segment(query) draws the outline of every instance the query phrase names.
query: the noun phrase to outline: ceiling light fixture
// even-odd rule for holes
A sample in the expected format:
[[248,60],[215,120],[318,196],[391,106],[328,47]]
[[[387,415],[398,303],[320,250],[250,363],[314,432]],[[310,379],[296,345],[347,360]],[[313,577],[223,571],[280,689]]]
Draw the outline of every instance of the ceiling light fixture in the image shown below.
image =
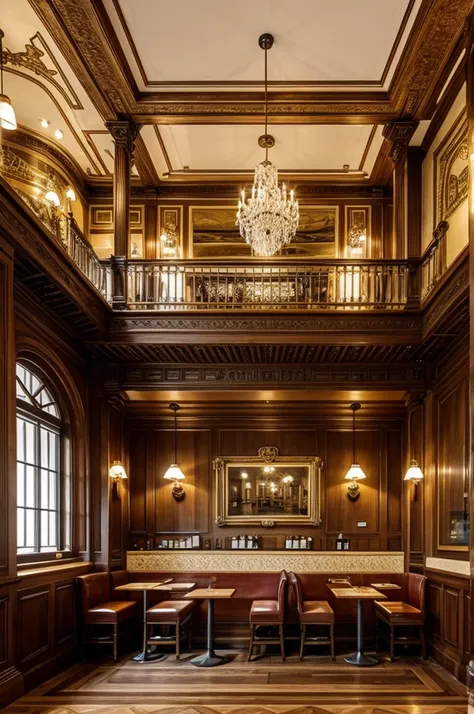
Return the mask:
[[47,119],[40,119],[40,124],[43,128],[47,129],[49,127],[50,123]]
[[272,34],[266,33],[259,37],[258,43],[260,48],[265,51],[265,134],[259,137],[258,142],[259,146],[265,149],[265,160],[256,166],[251,196],[247,199],[243,188],[238,206],[236,225],[239,226],[240,234],[252,248],[256,255],[268,257],[273,255],[284,246],[290,243],[297,231],[299,220],[299,207],[292,190],[288,194],[286,186],[283,182],[281,189],[278,183],[278,170],[268,159],[268,150],[273,147],[275,142],[274,137],[268,134],[268,87],[267,52],[273,46],[274,40]]
[[62,130],[60,129],[56,129],[54,133],[56,138],[59,140],[63,139],[64,134]]
[[178,501],[183,499],[185,495],[185,491],[180,481],[186,478],[185,477],[177,462],[177,412],[180,408],[177,403],[172,403],[168,406],[174,413],[174,461],[167,470],[164,475],[164,478],[170,480],[174,481],[172,492],[173,497]]
[[15,113],[9,97],[4,94],[3,83],[3,42],[4,32],[0,29],[0,127],[9,130],[17,130],[17,125]]
[[356,413],[361,407],[361,403],[353,403],[350,407],[353,413],[352,436],[352,449],[353,453],[352,464],[345,476],[345,480],[350,480],[351,482],[348,486],[348,496],[351,500],[355,500],[360,496],[360,491],[358,481],[367,477],[356,460],[356,444],[355,440],[356,436],[355,417]]

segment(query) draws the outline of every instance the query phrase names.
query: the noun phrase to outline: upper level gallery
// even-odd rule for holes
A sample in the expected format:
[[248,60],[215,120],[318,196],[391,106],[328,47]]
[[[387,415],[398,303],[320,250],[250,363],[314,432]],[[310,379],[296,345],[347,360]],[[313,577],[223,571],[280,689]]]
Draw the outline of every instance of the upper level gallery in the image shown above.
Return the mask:
[[[52,16],[38,3],[19,0],[5,18],[3,60],[5,85],[17,115],[17,130],[3,131],[0,173],[4,183],[3,200],[19,200],[22,209],[99,295],[106,311],[192,312],[319,311],[396,312],[422,309],[443,277],[460,259],[468,243],[468,155],[464,48],[462,34],[462,3],[434,44],[427,28],[441,24],[437,3],[408,3],[400,17],[379,15],[387,36],[387,47],[374,48],[370,64],[348,68],[346,79],[312,80],[288,53],[284,32],[268,53],[268,75],[263,73],[263,53],[256,42],[251,59],[252,69],[238,70],[227,57],[221,71],[236,78],[237,88],[216,77],[212,87],[203,95],[190,56],[180,53],[180,71],[190,81],[153,82],[154,94],[138,87],[128,45],[113,67],[108,60],[128,23],[127,41],[145,66],[152,60],[143,27],[135,27],[133,18],[120,17],[110,3],[79,3],[80,12],[69,14],[66,5]],[[280,168],[278,183],[286,199],[262,210],[243,230],[237,216],[239,203],[260,195],[254,168],[268,156]],[[97,52],[95,61],[78,39],[79,22],[101,13],[103,35],[88,23]],[[276,248],[264,254],[250,237],[262,229],[262,215],[271,212]],[[299,202],[299,216],[285,244],[283,213],[294,200]],[[354,81],[381,66],[383,80]],[[25,271],[26,285],[34,287],[34,271]],[[292,81],[277,82],[285,67]],[[423,77],[415,70],[424,61]],[[37,103],[27,99],[31,91]]]

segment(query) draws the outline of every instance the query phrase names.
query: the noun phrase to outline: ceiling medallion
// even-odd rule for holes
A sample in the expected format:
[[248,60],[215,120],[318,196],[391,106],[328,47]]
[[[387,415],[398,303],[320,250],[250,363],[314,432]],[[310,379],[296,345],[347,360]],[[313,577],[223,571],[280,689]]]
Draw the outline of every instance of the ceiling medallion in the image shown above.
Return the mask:
[[236,225],[239,226],[240,234],[252,248],[255,255],[268,257],[272,256],[285,245],[289,244],[295,236],[299,221],[299,210],[298,203],[295,199],[293,190],[287,192],[286,184],[278,185],[278,170],[268,159],[268,150],[273,147],[275,142],[274,137],[268,134],[268,89],[267,66],[267,52],[273,46],[274,38],[268,32],[259,37],[259,47],[265,51],[265,133],[257,139],[259,146],[265,149],[265,160],[256,166],[251,196],[247,199],[243,188],[238,206]]

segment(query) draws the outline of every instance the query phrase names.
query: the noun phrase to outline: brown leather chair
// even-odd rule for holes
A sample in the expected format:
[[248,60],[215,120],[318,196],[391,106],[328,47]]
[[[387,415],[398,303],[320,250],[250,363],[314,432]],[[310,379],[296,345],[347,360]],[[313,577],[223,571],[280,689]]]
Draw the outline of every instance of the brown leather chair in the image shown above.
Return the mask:
[[[114,660],[117,660],[118,644],[118,629],[121,624],[135,614],[136,603],[131,601],[112,601],[110,594],[110,581],[108,573],[102,572],[84,575],[77,578],[80,585],[85,633],[84,643],[107,644],[112,644]],[[89,626],[112,626],[112,636],[106,639],[100,638],[90,639],[86,636]]]
[[113,571],[110,573],[111,593],[113,599],[117,599],[119,600],[123,599],[127,599],[128,593],[125,591],[121,591],[115,592],[115,588],[124,585],[128,584],[130,581],[130,573],[126,570],[119,570],[117,571]]
[[[295,573],[289,572],[288,577],[293,589],[295,596],[300,626],[300,652],[299,657],[302,661],[304,654],[304,648],[305,644],[322,645],[330,644],[331,659],[335,660],[334,631],[335,617],[334,612],[327,601],[322,600],[306,601],[303,598],[303,593],[300,580]],[[328,638],[313,637],[307,637],[306,632],[307,626],[320,625],[329,626],[329,634]]]
[[[180,640],[187,635],[188,639],[188,648],[191,649],[191,623],[192,611],[195,605],[194,601],[188,600],[183,601],[164,601],[159,603],[147,610],[146,617],[144,650],[149,645],[155,645],[161,642],[163,644],[175,644],[176,660],[180,659]],[[150,636],[148,628],[151,626],[173,626],[175,629],[175,636],[173,640],[168,637]]]
[[[249,618],[251,630],[249,645],[248,661],[250,661],[252,655],[253,649],[256,644],[272,644],[279,641],[281,653],[282,661],[285,661],[284,638],[284,629],[285,609],[286,593],[288,577],[286,571],[281,571],[276,600],[256,600],[252,602]],[[259,626],[278,626],[279,632],[279,638],[260,637],[256,637],[256,628]]]
[[[410,573],[407,576],[407,595],[408,603],[401,601],[375,601],[375,608],[377,619],[377,641],[381,638],[388,639],[390,648],[390,659],[394,660],[396,644],[421,644],[422,656],[426,659],[426,647],[424,626],[425,622],[425,599],[426,577],[418,574]],[[396,637],[395,629],[402,627],[406,629],[417,628],[419,636],[410,636]],[[389,629],[388,637],[379,625],[382,621]]]

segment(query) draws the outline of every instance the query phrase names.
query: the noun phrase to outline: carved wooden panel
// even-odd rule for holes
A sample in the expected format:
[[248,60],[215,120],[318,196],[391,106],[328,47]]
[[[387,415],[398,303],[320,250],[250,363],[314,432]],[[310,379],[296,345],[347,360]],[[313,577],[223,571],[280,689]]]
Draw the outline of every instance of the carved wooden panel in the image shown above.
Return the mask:
[[30,588],[18,591],[18,637],[20,661],[23,664],[47,651],[50,645],[50,589],[46,586],[38,588]]
[[75,637],[76,633],[76,618],[77,620],[74,580],[61,583],[56,583],[54,590],[54,607],[55,617],[54,634],[55,646],[60,645]]
[[460,643],[460,628],[459,630],[460,618],[461,595],[460,591],[449,587],[444,587],[443,612],[444,636],[445,642],[457,650]]
[[437,583],[430,582],[428,583],[427,594],[427,614],[428,626],[431,638],[437,639],[441,639],[442,633],[442,587]]

